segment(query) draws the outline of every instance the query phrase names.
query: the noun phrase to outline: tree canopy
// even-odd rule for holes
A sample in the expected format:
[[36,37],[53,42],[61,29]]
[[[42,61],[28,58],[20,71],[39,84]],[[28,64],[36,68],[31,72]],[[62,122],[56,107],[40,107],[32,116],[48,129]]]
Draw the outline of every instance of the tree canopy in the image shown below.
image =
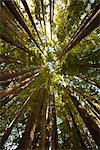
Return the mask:
[[100,27],[99,29],[100,21],[100,4],[99,0],[1,0],[0,3],[0,149],[3,150],[67,150],[99,150],[100,146],[100,67]]

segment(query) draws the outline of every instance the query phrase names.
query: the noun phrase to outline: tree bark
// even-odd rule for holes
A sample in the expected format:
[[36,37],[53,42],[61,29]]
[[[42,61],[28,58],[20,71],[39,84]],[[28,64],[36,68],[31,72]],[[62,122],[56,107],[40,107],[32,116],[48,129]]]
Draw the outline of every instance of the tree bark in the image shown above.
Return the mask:
[[25,101],[22,106],[19,110],[15,117],[8,126],[7,128],[6,128],[1,140],[1,147],[2,147],[4,143],[7,139],[11,132],[14,126],[18,121],[18,120],[24,112],[26,107],[27,107],[27,105],[29,102],[33,94],[33,91],[30,95]]
[[67,52],[77,45],[77,44],[89,34],[96,28],[98,27],[100,23],[99,19],[100,15],[100,11],[98,8],[96,12],[95,10],[95,14],[94,12],[93,15],[89,21],[87,23],[83,29],[71,43],[70,45],[69,43],[69,45],[66,49],[65,51]]
[[42,102],[43,95],[44,95],[46,91],[43,89],[44,90],[40,90],[40,92],[38,94],[36,99],[34,103],[35,103],[33,109],[32,113],[27,123],[27,125],[25,129],[25,131],[20,142],[18,147],[17,150],[21,149],[25,150],[23,149],[27,150],[29,149],[30,146],[31,148],[31,144],[34,138],[35,130],[36,130],[37,122],[39,121],[38,118],[40,114],[41,110]]
[[31,22],[33,26],[34,27],[39,39],[40,39],[41,44],[43,45],[43,44],[38,31],[35,24],[31,14],[28,6],[26,0],[21,0],[23,4],[28,15]]
[[90,133],[92,136],[97,146],[100,147],[100,139],[99,141],[100,137],[100,128],[98,126],[87,112],[85,109],[79,102],[75,96],[72,96],[70,95],[71,98],[79,113],[84,121],[90,132]]
[[78,34],[76,34],[76,36],[72,41],[72,42],[68,44],[68,46],[64,49],[64,53],[57,59],[59,59],[66,53],[67,53],[74,47],[83,39],[88,35],[96,28],[99,26],[100,22],[99,20],[100,16],[100,11],[98,7],[100,6],[98,6],[96,10],[95,9],[90,18],[91,19],[87,18],[86,22],[85,20],[86,23],[82,26],[84,27],[78,27],[81,29],[82,28],[81,32],[80,30]]
[[13,1],[8,1],[2,0],[2,2],[4,2],[7,7],[14,16],[25,30],[28,34],[29,36],[34,42],[37,47],[37,49],[38,47],[41,52],[41,50],[39,46],[33,37],[27,26],[21,16],[18,12],[15,5],[17,4],[12,2]]
[[0,71],[0,81],[10,79],[8,78],[13,78],[17,76],[22,75],[28,71],[25,69],[20,69],[22,70],[18,70],[6,71]]
[[8,55],[7,56],[4,54],[0,54],[0,64],[4,63],[9,64],[13,63],[17,64],[21,64],[19,65],[23,64],[23,62],[19,60]]
[[[43,108],[42,117],[41,124],[41,128],[40,126],[41,130],[41,134],[40,147],[41,150],[45,150],[46,146],[46,108]],[[46,106],[45,105],[45,107],[46,107]]]
[[68,103],[67,102],[67,106],[69,110],[70,115],[72,119],[74,127],[78,136],[79,141],[81,145],[80,149],[82,149],[86,150],[87,148],[81,136],[80,130],[78,128],[77,123],[76,123],[73,115],[70,108]]
[[90,99],[86,97],[88,96],[86,96],[78,89],[73,87],[75,91],[79,93],[80,95],[80,97],[81,95],[83,99],[84,97],[84,103],[86,100],[91,107],[90,110],[91,108],[91,110],[100,121],[100,115],[99,117],[100,112],[98,108],[94,105],[92,101],[88,100]]
[[44,7],[43,0],[41,0],[42,13],[44,24],[45,36],[46,34],[46,27],[45,18],[44,11]]
[[[73,37],[74,40],[79,34],[80,33],[81,33],[84,28],[95,14],[99,9],[99,5],[95,7],[97,8],[93,11],[95,12],[93,12],[89,15],[90,14],[87,14],[81,24],[76,32]],[[86,5],[86,7],[87,7],[87,6]]]
[[91,106],[92,107],[93,107],[95,111],[99,114],[100,114],[100,110],[87,98],[86,100]]
[[0,107],[4,106],[5,105],[9,102],[21,92],[31,84],[33,80],[31,80],[23,86],[19,87],[16,91],[13,91],[16,93],[11,94],[3,99],[1,100],[0,101]]
[[77,76],[77,77],[87,82],[88,83],[92,84],[97,87],[100,88],[100,83],[95,81],[90,80],[92,79],[87,79],[89,78],[85,76],[85,77],[81,75]]
[[51,138],[52,142],[52,145],[51,150],[57,150],[58,148],[58,139],[57,126],[56,115],[55,102],[55,97],[53,93],[52,100],[52,115],[53,119],[52,132],[52,140]]
[[95,68],[93,69],[98,68],[99,69],[100,68],[100,64],[99,63],[97,64],[92,64],[86,63],[88,64],[80,64],[81,67],[86,68]]
[[21,43],[17,41],[17,42],[13,40],[13,38],[3,35],[5,34],[0,34],[0,38],[5,41],[11,44],[12,45],[16,46],[17,47],[21,50],[22,50],[31,56],[32,56],[32,52],[30,51],[25,47],[23,47]]
[[19,88],[21,88],[21,86],[23,86],[27,83],[33,79],[32,75],[31,77],[24,80],[20,83],[19,83],[12,87],[10,87],[2,91],[0,91],[0,98],[2,99],[8,95],[11,94]]

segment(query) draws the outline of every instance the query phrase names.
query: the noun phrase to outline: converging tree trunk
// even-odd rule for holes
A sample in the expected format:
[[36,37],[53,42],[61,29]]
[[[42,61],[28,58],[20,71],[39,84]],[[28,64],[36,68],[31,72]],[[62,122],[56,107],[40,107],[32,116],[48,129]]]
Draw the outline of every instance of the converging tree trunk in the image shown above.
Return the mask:
[[93,138],[98,147],[100,147],[100,139],[99,141],[100,137],[100,129],[93,119],[92,118],[87,112],[85,109],[79,102],[75,96],[71,96],[70,94],[70,96],[73,102],[81,116],[89,130],[91,135],[92,135]]
[[39,122],[38,118],[40,114],[41,111],[42,101],[43,94],[45,94],[45,90],[43,89],[44,90],[40,90],[40,92],[38,94],[36,100],[35,98],[34,107],[31,109],[33,109],[30,117],[27,123],[27,125],[25,129],[25,131],[20,142],[18,147],[17,150],[22,149],[28,150],[31,146],[32,141],[33,141],[36,128],[37,124],[38,120]]
[[52,132],[52,140],[51,138],[52,142],[52,148],[50,149],[54,150],[57,150],[58,148],[58,139],[57,126],[56,115],[55,102],[55,97],[53,93],[52,100],[52,115],[53,119]]
[[18,112],[15,117],[12,121],[7,128],[6,128],[1,140],[1,148],[2,146],[7,139],[11,132],[14,126],[18,121],[18,120],[24,112],[26,107],[30,100],[33,94],[33,91],[23,104],[19,111]]

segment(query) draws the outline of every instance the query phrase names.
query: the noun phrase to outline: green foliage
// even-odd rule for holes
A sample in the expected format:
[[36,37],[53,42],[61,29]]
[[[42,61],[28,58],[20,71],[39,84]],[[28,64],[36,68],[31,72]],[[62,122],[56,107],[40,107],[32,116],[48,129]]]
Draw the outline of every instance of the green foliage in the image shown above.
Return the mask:
[[[84,107],[91,116],[94,121],[98,124],[98,119],[98,115],[95,109],[88,103],[87,98],[99,109],[100,85],[100,67],[95,67],[91,65],[100,66],[100,52],[99,48],[100,44],[99,42],[100,36],[100,29],[97,28],[90,34],[74,47],[66,54],[65,53],[68,44],[73,40],[73,36],[76,32],[80,25],[83,19],[87,14],[90,15],[98,4],[100,2],[96,1],[92,2],[87,0],[61,0],[55,1],[54,6],[54,15],[52,29],[52,33],[53,37],[51,41],[50,37],[50,33],[49,28],[50,21],[49,19],[50,15],[49,8],[50,8],[49,1],[44,1],[43,5],[44,9],[44,14],[45,20],[43,19],[42,5],[40,0],[32,0],[32,2],[27,1],[31,13],[43,43],[41,45],[38,36],[35,32],[35,30],[30,21],[25,10],[20,3],[19,0],[16,0],[17,4],[17,9],[19,9],[23,19],[25,22],[32,35],[41,48],[39,49],[34,42],[24,30],[23,28],[6,7],[5,8],[0,15],[0,37],[1,35],[0,44],[0,72],[5,71],[10,72],[22,69],[22,70],[26,68],[27,72],[21,75],[10,77],[6,80],[0,80],[0,92],[6,92],[3,90],[9,90],[10,86],[12,88],[22,82],[26,79],[33,77],[30,83],[29,82],[22,85],[16,90],[15,90],[2,99],[0,101],[5,101],[5,97],[9,99],[13,94],[17,94],[3,106],[0,106],[0,136],[4,134],[5,130],[14,118],[32,91],[34,92],[27,106],[23,111],[17,123],[15,124],[11,133],[4,145],[3,148],[8,150],[7,147],[15,149],[20,141],[23,133],[24,133],[27,122],[30,117],[35,105],[35,101],[39,96],[43,103],[41,107],[41,112],[39,117],[41,118],[43,110],[46,114],[44,107],[44,105],[51,105],[50,112],[51,121],[47,125],[51,133],[52,117],[52,98],[49,97],[54,93],[55,99],[55,105],[57,122],[58,136],[58,145],[59,149],[67,150],[80,149],[80,144],[78,135],[74,126],[70,111],[68,110],[68,104],[70,108],[81,135],[85,142],[86,146],[92,150],[97,149],[95,142],[93,141],[89,132],[82,118],[78,112],[69,95],[68,89],[70,90],[70,94],[76,96],[78,100]],[[41,128],[41,119],[38,122],[38,127],[35,129],[40,131],[35,133],[36,135],[41,134],[40,128]],[[45,95],[41,96],[42,92],[45,88]],[[44,26],[44,20],[47,25]],[[46,27],[46,35],[44,30]]]

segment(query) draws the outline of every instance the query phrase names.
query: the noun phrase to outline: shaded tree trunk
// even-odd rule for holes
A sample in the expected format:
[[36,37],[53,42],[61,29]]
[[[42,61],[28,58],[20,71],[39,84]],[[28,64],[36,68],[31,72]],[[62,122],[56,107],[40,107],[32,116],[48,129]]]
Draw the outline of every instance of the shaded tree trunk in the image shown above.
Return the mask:
[[93,107],[95,111],[99,114],[100,114],[100,110],[88,99],[85,100],[92,106],[90,107]]
[[45,150],[46,145],[46,106],[44,106],[45,108],[43,108],[42,117],[41,115],[42,118],[40,123],[41,125],[41,134],[40,147],[41,150]]
[[48,150],[49,150],[50,144],[50,139],[49,141],[50,135],[50,124],[49,126],[50,120],[50,98],[49,101],[47,105],[46,114],[46,138],[45,149]]
[[100,64],[99,63],[97,64],[92,64],[86,63],[88,64],[80,64],[81,67],[86,68],[95,68],[93,69],[97,68],[100,68]]
[[6,128],[1,140],[1,147],[2,147],[4,143],[7,139],[11,132],[14,126],[18,121],[18,120],[24,112],[25,109],[31,98],[33,94],[33,91],[23,104],[21,108],[19,110],[15,117],[8,126],[7,128]]
[[40,92],[38,94],[36,99],[34,103],[35,103],[33,109],[32,113],[27,123],[27,125],[25,129],[25,131],[20,142],[18,147],[17,150],[21,149],[25,150],[23,149],[28,150],[31,146],[31,144],[34,138],[35,130],[36,130],[37,122],[39,121],[38,118],[41,111],[42,102],[42,98],[45,93],[45,90],[40,90]]
[[[79,89],[73,87],[75,91],[78,92],[82,96],[82,98],[84,98],[84,103],[86,101],[88,102],[88,104],[90,104],[91,108],[90,107],[91,111],[93,111],[93,112],[100,121],[100,116],[99,115],[100,113],[99,109],[93,103],[92,101],[89,100],[89,98],[87,98],[87,96],[84,95]],[[92,108],[94,108],[92,109]],[[94,111],[94,110],[96,110]],[[95,112],[96,111],[96,112]]]
[[17,89],[18,90],[14,92],[16,93],[11,94],[3,99],[1,100],[0,101],[0,107],[5,105],[9,102],[21,92],[24,90],[26,89],[24,88],[27,88],[32,82],[32,80],[31,80],[23,86],[22,86]]
[[44,11],[44,7],[43,0],[41,0],[42,13],[44,24],[45,36],[46,34],[46,27],[45,18]]
[[66,52],[67,52],[77,45],[77,44],[89,34],[96,28],[98,27],[100,23],[99,20],[100,15],[100,11],[98,8],[97,11],[96,10],[94,14],[93,12],[93,16],[91,18],[84,27],[82,31],[82,32],[79,33],[76,37],[71,43],[72,44],[68,44],[70,45],[66,48]]
[[79,102],[75,96],[71,96],[70,94],[70,96],[73,102],[81,116],[89,130],[91,135],[92,135],[93,138],[98,147],[100,146],[100,139],[99,141],[100,137],[100,128],[98,126],[87,112],[85,109]]
[[[99,9],[99,6],[96,6],[96,9],[90,14],[91,15],[87,14],[84,19],[81,23],[81,24],[76,32],[72,38],[73,40],[81,33],[84,28],[95,14]],[[87,8],[87,4],[90,2],[88,1],[86,5]]]
[[51,138],[52,142],[52,148],[50,149],[54,150],[57,150],[58,148],[58,139],[57,126],[56,115],[55,102],[55,98],[53,93],[52,102],[52,115],[53,119],[52,132],[52,140]]
[[51,41],[52,39],[52,2],[53,1],[49,0],[50,10],[50,27],[51,37]]
[[78,130],[77,122],[76,124],[74,117],[76,116],[73,116],[73,115],[70,108],[68,103],[67,102],[67,106],[69,110],[70,115],[72,119],[74,127],[78,136],[79,141],[81,145],[81,147],[79,148],[86,150],[87,148],[83,140],[79,129]]
[[12,87],[10,87],[2,91],[0,91],[0,98],[2,99],[8,95],[11,94],[19,88],[21,88],[21,86],[23,86],[30,81],[32,81],[33,77],[32,75],[31,77],[24,80],[20,83],[19,83]]
[[76,76],[79,78],[87,82],[88,83],[92,84],[98,87],[99,89],[100,87],[100,83],[96,81],[94,81],[90,79],[87,79],[89,78],[85,76],[85,77],[81,75],[80,76]]
[[0,54],[0,64],[4,63],[9,64],[13,63],[18,64],[23,64],[23,62],[8,55],[5,56],[5,54]]
[[38,47],[41,52],[42,52],[39,46],[33,37],[27,26],[22,18],[22,17],[18,12],[15,5],[17,4],[12,2],[13,1],[8,1],[2,0],[2,2],[4,2],[7,7],[14,16],[25,30],[28,34],[30,38],[34,41],[35,45]]
[[5,80],[11,78],[13,78],[17,76],[22,75],[28,71],[29,70],[22,69],[24,70],[20,69],[22,70],[18,70],[6,71],[0,71],[0,81]]
[[28,6],[26,0],[21,0],[23,4],[28,15],[31,22],[33,26],[34,27],[39,39],[40,39],[41,44],[43,44],[38,31],[35,24],[31,14]]

